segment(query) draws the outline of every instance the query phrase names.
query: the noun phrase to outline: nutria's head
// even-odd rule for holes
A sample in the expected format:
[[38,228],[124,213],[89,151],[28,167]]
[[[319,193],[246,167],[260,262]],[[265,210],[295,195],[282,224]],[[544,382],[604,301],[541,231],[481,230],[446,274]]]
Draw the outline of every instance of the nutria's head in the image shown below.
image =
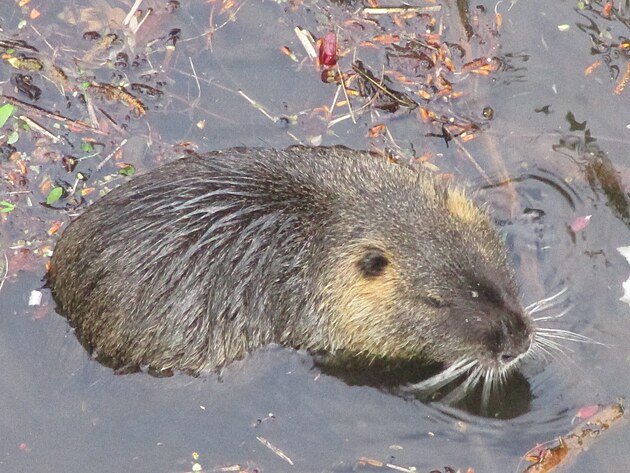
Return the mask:
[[521,306],[514,275],[508,260],[504,244],[494,228],[486,212],[478,208],[460,190],[440,185],[423,176],[416,176],[407,188],[403,183],[397,190],[398,199],[396,203],[384,192],[377,193],[356,207],[369,223],[355,226],[354,233],[326,263],[325,310],[331,312],[330,325],[332,349],[369,357],[397,360],[423,359],[448,364],[473,364],[485,372],[502,373],[514,366],[530,348],[534,337],[533,322]]

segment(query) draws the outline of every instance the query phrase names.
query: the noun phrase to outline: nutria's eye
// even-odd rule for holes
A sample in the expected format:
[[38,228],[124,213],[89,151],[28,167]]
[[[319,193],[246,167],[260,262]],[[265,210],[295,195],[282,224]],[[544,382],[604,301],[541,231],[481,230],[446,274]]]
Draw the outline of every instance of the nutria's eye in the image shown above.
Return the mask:
[[382,275],[389,263],[388,259],[379,249],[373,249],[366,252],[358,262],[358,267],[364,277],[374,277]]
[[425,303],[435,308],[441,308],[448,307],[449,303],[445,300],[441,298],[438,296],[433,295],[429,295],[422,298]]
[[478,289],[472,291],[473,298],[482,297],[489,302],[497,304],[502,302],[501,296],[499,292],[495,287],[491,286],[485,286],[478,283]]

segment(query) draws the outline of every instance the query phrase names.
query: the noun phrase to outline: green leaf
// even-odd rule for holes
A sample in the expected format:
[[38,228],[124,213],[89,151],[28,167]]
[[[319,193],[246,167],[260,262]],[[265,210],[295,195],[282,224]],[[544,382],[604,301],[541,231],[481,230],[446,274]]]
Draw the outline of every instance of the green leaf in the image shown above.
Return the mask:
[[46,202],[49,206],[50,205],[57,201],[62,197],[63,193],[63,188],[61,187],[54,187],[49,193],[47,197]]
[[93,147],[92,143],[85,141],[81,143],[81,148],[84,152],[89,153],[94,151],[94,147]]
[[0,213],[8,213],[14,210],[16,206],[13,204],[9,202],[5,201],[0,201]]
[[129,164],[119,169],[118,172],[120,175],[127,176],[132,176],[135,174],[136,170],[134,166]]
[[19,133],[16,131],[14,131],[10,133],[7,138],[7,144],[11,145],[17,142],[19,138]]
[[0,128],[4,126],[8,120],[13,114],[15,111],[16,107],[11,104],[8,104],[8,103],[0,107]]

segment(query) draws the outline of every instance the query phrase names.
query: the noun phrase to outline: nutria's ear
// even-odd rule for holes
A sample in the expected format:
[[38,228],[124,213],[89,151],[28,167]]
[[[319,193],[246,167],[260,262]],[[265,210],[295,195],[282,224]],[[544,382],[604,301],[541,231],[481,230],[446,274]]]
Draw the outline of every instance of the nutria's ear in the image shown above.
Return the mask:
[[372,247],[370,248],[366,248],[365,251],[357,263],[359,270],[364,277],[376,277],[382,275],[389,263],[389,260],[382,250]]

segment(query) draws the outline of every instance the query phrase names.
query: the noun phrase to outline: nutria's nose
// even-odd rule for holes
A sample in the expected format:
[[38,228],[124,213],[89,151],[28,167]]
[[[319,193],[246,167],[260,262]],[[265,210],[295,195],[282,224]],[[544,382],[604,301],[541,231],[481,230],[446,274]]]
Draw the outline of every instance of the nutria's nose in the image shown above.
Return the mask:
[[526,352],[528,348],[528,344],[519,343],[515,341],[508,338],[504,338],[501,343],[498,344],[498,349],[495,353],[496,360],[501,364],[507,364],[514,360],[521,355]]
[[497,340],[496,349],[496,359],[503,364],[509,363],[524,353],[528,351],[531,344],[530,331],[522,316],[519,314],[510,313],[500,321],[500,325],[495,335]]
[[518,355],[517,355],[513,353],[502,353],[499,358],[501,362],[502,363],[506,364],[510,362],[515,359]]

